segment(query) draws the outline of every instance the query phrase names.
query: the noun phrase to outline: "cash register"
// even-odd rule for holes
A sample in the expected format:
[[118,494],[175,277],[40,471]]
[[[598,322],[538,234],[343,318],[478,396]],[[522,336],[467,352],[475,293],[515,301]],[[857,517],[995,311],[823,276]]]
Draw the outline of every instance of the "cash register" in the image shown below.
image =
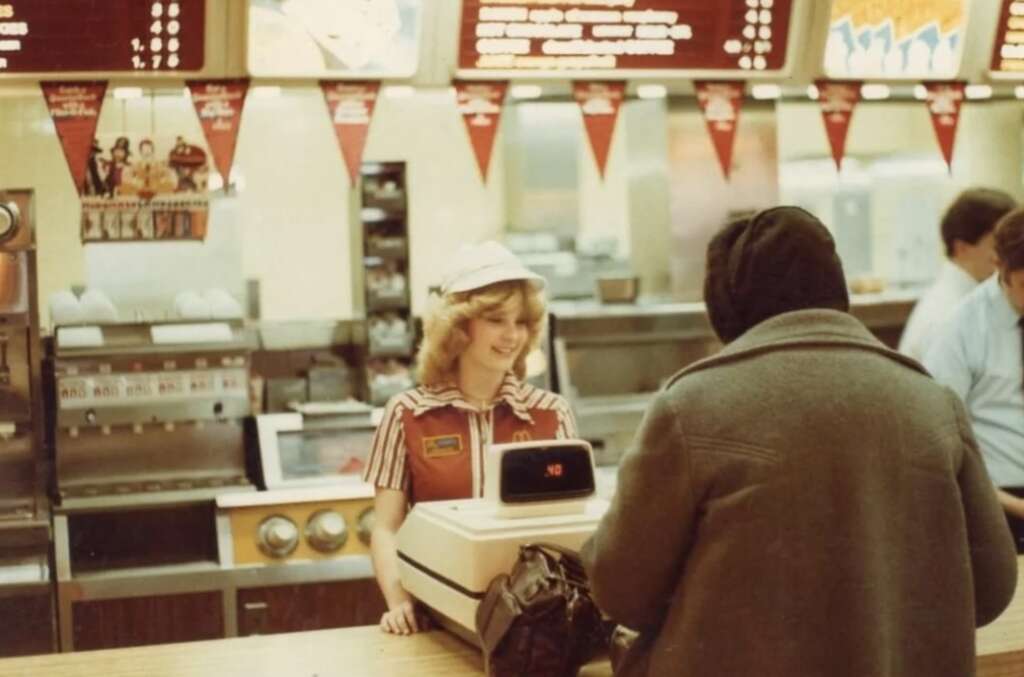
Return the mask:
[[416,503],[397,534],[400,577],[403,587],[427,607],[438,623],[469,642],[479,645],[475,630],[475,611],[493,577],[511,570],[521,545],[533,542],[549,542],[578,550],[595,529],[609,502],[596,496],[593,453],[589,443],[582,440],[548,440],[492,445],[487,452],[484,465],[484,490],[482,498]]

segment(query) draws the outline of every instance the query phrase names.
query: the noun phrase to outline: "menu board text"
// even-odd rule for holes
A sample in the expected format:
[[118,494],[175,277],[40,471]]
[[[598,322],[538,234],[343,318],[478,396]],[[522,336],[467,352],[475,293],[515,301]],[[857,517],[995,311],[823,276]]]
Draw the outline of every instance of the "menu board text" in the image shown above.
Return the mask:
[[204,49],[205,0],[20,0],[0,0],[0,73],[159,71],[196,71],[203,67]]
[[990,67],[992,71],[1019,74],[1024,78],[1024,1],[1016,0],[1003,0],[997,28]]
[[459,58],[460,69],[508,71],[561,70],[683,69],[755,71],[780,70],[784,65],[792,0],[557,0],[463,0]]

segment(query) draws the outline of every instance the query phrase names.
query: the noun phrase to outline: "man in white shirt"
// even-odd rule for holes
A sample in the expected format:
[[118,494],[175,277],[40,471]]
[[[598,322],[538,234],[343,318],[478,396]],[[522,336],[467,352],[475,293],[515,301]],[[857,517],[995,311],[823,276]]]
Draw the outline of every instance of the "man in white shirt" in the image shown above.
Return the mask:
[[936,379],[955,391],[965,404],[989,474],[999,491],[999,498],[1015,536],[1018,552],[1024,552],[1024,367],[1022,333],[1024,309],[1024,209],[1015,209],[999,221],[994,232],[997,273],[978,286],[957,306],[948,322],[943,325],[925,356],[923,363]]
[[993,228],[999,219],[1016,206],[1016,202],[1010,195],[996,190],[977,188],[963,191],[949,207],[942,219],[941,232],[947,257],[934,283],[919,299],[909,317],[898,347],[899,351],[917,360],[923,359],[936,331],[959,301],[996,270],[993,258]]

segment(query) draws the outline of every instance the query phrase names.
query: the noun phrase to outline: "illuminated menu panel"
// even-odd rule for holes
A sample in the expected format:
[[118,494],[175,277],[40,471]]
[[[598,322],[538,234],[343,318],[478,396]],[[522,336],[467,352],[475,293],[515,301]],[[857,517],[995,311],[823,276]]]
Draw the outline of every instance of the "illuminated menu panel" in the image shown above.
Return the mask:
[[[271,77],[370,78],[413,76],[417,69],[424,0],[248,0],[247,56],[249,73],[256,76]],[[456,0],[431,0],[439,5]]]
[[159,71],[194,71],[202,69],[204,61],[205,0],[0,0],[0,73]]
[[1016,0],[1003,0],[997,28],[990,67],[992,71],[1006,73],[1019,74],[1024,78],[1024,1]]
[[824,71],[829,78],[841,79],[905,78],[910,79],[948,79],[956,77],[960,66],[969,0],[834,0],[831,9],[830,28],[825,52]]
[[652,69],[695,70],[774,71],[784,67],[792,0],[557,0],[463,0],[458,68],[465,70],[504,71],[556,70],[560,71]]

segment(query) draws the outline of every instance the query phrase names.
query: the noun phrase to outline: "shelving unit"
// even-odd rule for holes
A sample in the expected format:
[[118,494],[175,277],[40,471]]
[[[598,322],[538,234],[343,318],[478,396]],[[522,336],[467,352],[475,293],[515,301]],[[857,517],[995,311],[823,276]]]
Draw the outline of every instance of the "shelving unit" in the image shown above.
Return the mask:
[[416,340],[416,333],[411,311],[409,283],[409,238],[407,200],[406,167],[404,162],[364,163],[361,168],[360,197],[360,216],[364,279],[362,284],[367,324],[367,343],[366,380],[370,404],[383,405],[391,395],[413,386],[411,367]]

